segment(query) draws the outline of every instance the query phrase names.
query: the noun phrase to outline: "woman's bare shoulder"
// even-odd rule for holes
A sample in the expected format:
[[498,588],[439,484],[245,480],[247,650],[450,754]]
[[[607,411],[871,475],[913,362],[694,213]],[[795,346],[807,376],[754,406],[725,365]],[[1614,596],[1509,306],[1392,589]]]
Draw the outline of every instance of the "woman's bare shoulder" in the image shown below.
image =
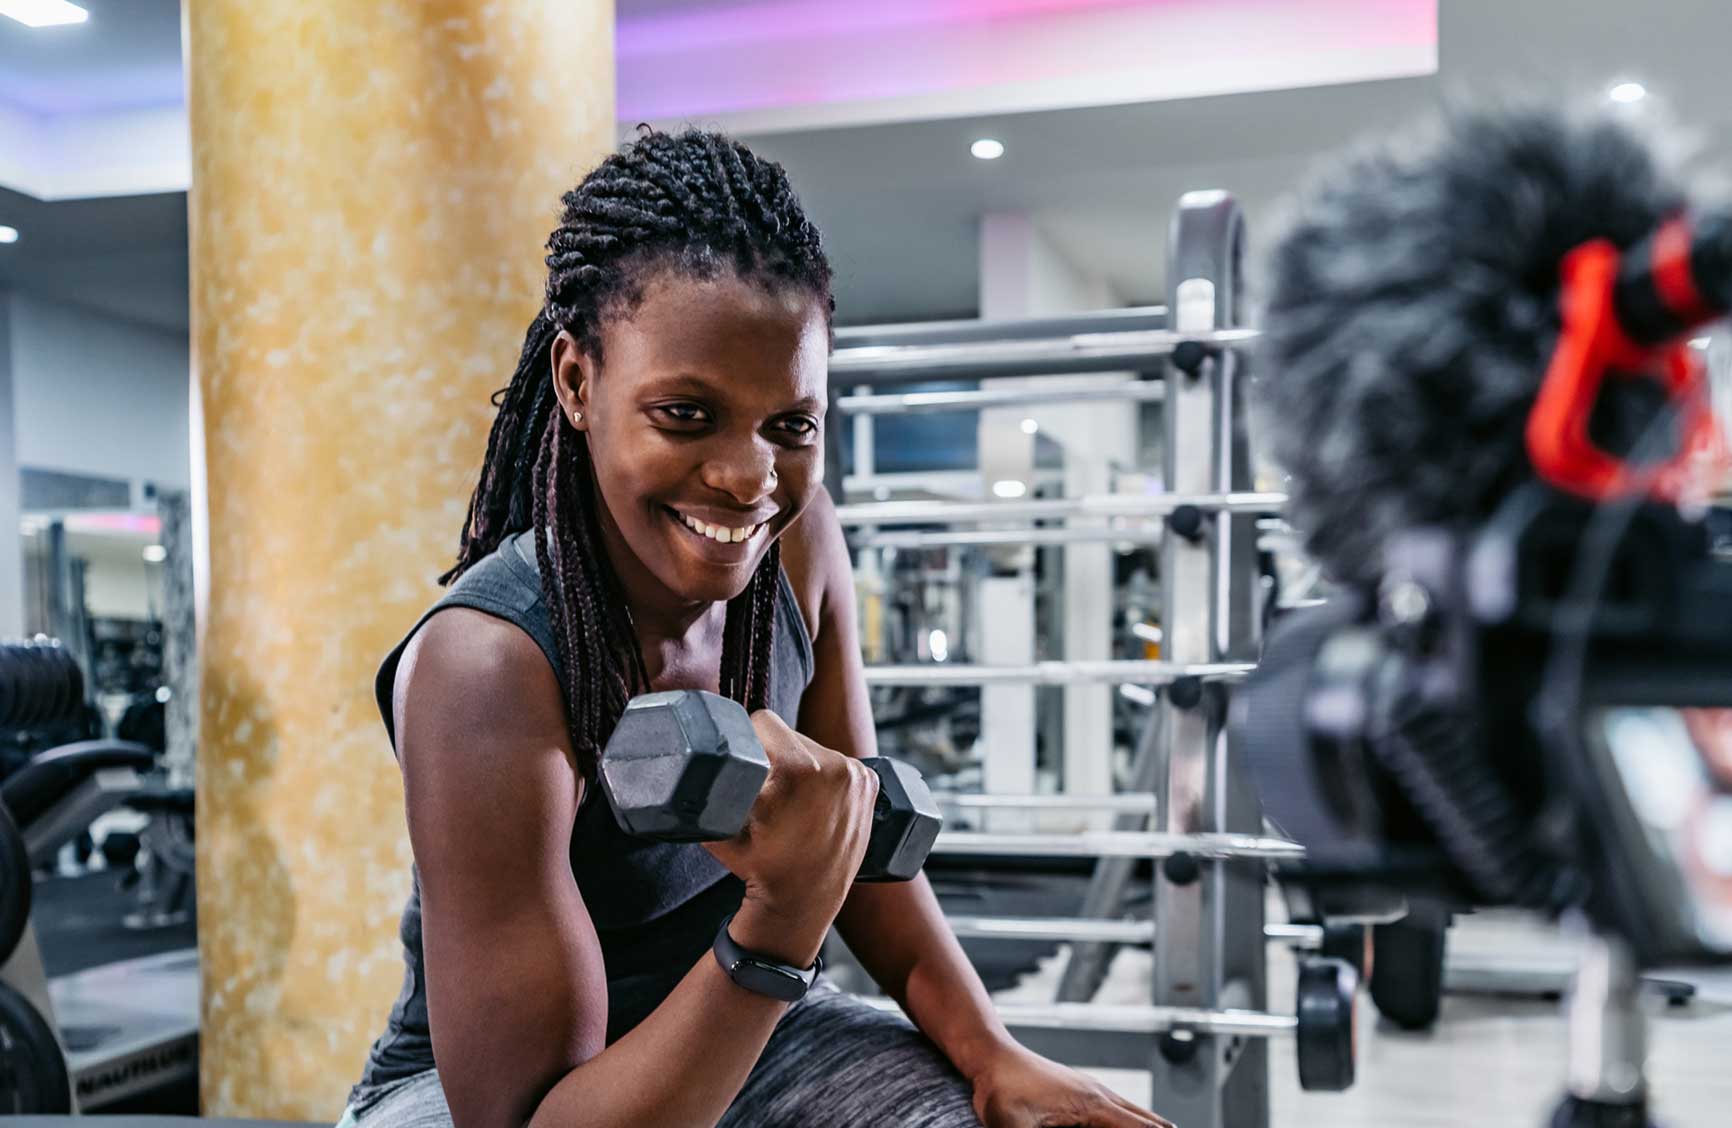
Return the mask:
[[782,537],[782,562],[811,637],[816,641],[823,628],[826,604],[839,584],[846,584],[851,568],[846,542],[835,507],[828,493],[822,489]]

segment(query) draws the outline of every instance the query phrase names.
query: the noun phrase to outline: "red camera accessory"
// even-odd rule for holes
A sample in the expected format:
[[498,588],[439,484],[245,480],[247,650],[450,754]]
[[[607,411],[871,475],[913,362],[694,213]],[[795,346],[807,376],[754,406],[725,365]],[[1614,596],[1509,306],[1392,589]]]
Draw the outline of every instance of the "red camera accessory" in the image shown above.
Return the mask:
[[[1727,459],[1726,441],[1712,415],[1704,369],[1681,335],[1724,314],[1724,306],[1706,296],[1698,280],[1703,259],[1718,263],[1727,226],[1713,222],[1703,234],[1714,238],[1706,254],[1685,217],[1670,220],[1626,258],[1610,240],[1593,240],[1568,253],[1561,267],[1563,329],[1526,427],[1528,454],[1537,472],[1554,487],[1597,501],[1642,492],[1657,500],[1677,503],[1698,495],[1705,465],[1723,469]],[[1663,390],[1677,418],[1677,445],[1662,459],[1638,465],[1600,446],[1590,434],[1590,419],[1605,387],[1613,380],[1652,380]]]

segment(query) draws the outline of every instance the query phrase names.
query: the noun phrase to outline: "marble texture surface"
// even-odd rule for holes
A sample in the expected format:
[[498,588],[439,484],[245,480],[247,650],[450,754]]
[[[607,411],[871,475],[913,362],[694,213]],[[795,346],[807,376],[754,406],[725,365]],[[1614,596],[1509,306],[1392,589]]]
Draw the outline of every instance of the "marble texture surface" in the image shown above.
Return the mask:
[[487,396],[508,381],[545,278],[541,245],[557,217],[558,197],[613,146],[613,8],[607,0],[188,0],[184,13],[193,173],[191,196],[194,365],[202,394],[210,527],[209,599],[202,664],[198,783],[204,1111],[211,1115],[334,1120],[399,987],[402,960],[394,929],[408,888],[410,859],[398,776],[372,698],[377,662],[436,596],[435,576],[451,563],[493,412]]

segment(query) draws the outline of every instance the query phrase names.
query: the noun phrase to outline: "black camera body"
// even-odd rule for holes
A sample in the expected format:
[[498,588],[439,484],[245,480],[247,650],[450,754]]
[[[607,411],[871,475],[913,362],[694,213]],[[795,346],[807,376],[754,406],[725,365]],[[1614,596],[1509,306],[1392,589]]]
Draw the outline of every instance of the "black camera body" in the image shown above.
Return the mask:
[[1609,510],[1533,482],[1512,493],[1483,526],[1463,531],[1419,530],[1389,544],[1379,586],[1350,588],[1326,604],[1287,615],[1273,626],[1258,670],[1234,698],[1233,735],[1257,781],[1269,819],[1308,848],[1293,876],[1324,904],[1379,889],[1458,906],[1518,905],[1555,913],[1579,907],[1599,928],[1627,939],[1640,964],[1732,961],[1732,735],[1701,709],[1732,707],[1732,566],[1719,558],[1711,521],[1687,519],[1676,506],[1634,501]]

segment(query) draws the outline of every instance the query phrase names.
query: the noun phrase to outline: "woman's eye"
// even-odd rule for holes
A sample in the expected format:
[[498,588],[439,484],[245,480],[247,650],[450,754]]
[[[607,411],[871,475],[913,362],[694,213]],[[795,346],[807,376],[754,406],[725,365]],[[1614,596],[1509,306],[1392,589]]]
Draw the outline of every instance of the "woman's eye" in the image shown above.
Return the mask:
[[683,403],[662,405],[657,409],[666,418],[674,422],[683,423],[698,423],[706,421],[707,414],[703,408],[695,404]]
[[806,417],[793,417],[783,421],[781,425],[784,430],[791,434],[801,437],[805,437],[815,434],[818,428],[816,421]]

